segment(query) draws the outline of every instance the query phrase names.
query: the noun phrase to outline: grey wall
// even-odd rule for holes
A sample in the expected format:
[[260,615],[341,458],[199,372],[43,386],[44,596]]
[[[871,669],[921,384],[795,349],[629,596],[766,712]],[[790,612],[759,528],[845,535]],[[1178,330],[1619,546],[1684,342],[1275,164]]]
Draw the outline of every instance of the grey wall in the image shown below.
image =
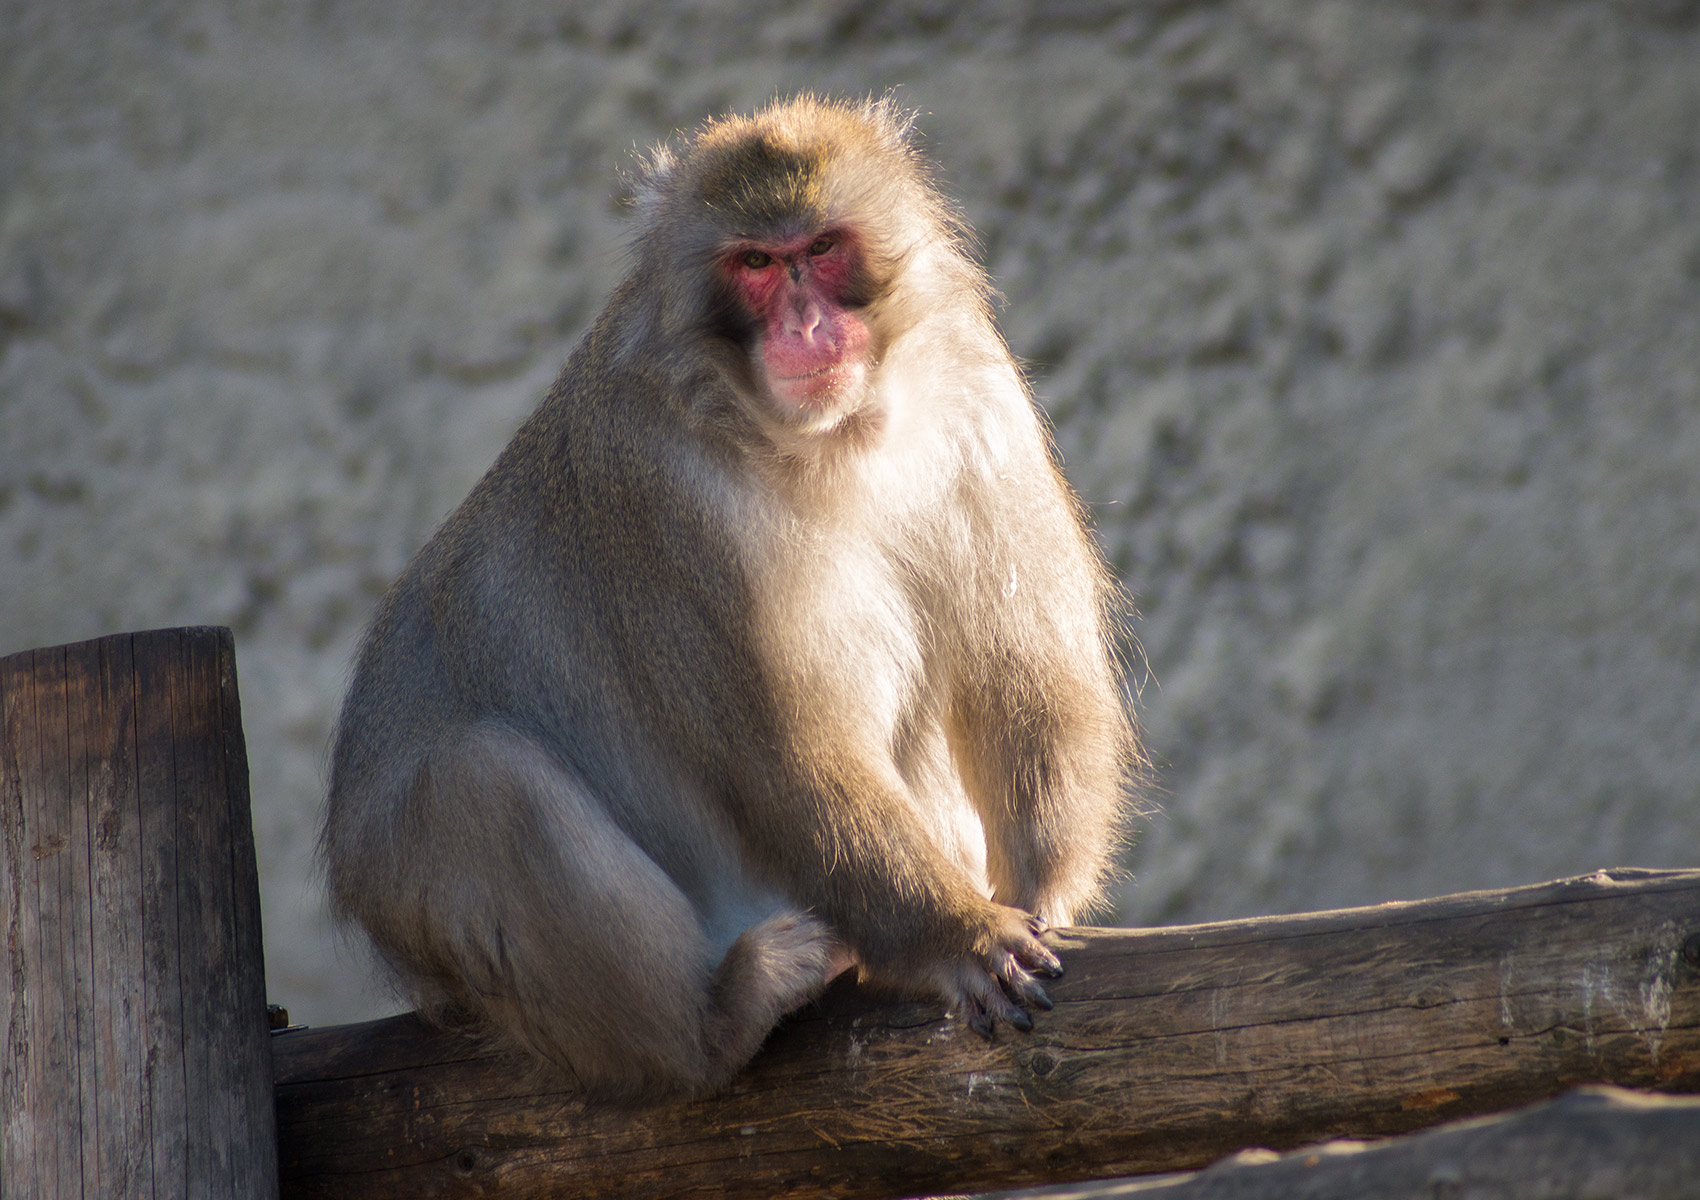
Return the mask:
[[214,622],[235,627],[251,755],[272,996],[314,1023],[380,1011],[358,951],[335,949],[309,868],[324,749],[354,640],[380,591],[485,466],[538,396],[621,269],[618,172],[632,151],[708,114],[803,87],[857,93],[900,85],[983,238],[1011,343],[1031,364],[1069,468],[1140,608],[1142,710],[1161,775],[1160,811],[1132,856],[1124,919],[1162,922],[1324,906],[1520,882],[1612,864],[1694,865],[1700,818],[1700,42],[1693,3],[938,4],[630,3],[247,4],[7,0],[0,46],[0,652],[155,625]]

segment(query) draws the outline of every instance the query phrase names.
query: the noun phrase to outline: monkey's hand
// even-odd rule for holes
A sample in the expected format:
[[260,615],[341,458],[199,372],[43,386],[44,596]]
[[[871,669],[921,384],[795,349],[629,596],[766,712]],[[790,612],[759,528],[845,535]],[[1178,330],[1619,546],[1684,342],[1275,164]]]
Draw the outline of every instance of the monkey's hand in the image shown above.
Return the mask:
[[981,1036],[991,1039],[997,1022],[1002,1021],[1022,1031],[1032,1030],[1033,1022],[1029,1008],[1049,1010],[1054,1006],[1039,978],[1056,979],[1064,973],[1057,956],[1038,940],[1047,927],[1042,920],[1020,909],[988,903],[968,955],[938,964],[932,973],[936,990]]

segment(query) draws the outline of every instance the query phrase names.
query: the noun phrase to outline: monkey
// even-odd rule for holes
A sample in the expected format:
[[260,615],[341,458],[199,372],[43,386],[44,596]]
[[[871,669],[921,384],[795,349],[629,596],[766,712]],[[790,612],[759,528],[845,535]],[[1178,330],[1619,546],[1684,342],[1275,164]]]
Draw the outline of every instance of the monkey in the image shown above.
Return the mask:
[[992,319],[992,285],[971,254],[971,232],[918,147],[914,116],[885,97],[851,102],[805,95],[679,134],[637,167],[630,268],[536,410],[382,600],[360,647],[334,739],[320,852],[332,911],[362,928],[422,1015],[471,1027],[601,1097],[633,1101],[713,1094],[752,1058],[781,1017],[818,997],[837,974],[941,1003],[981,1034],[1030,1029],[1062,964],[1040,937],[1102,901],[1142,758],[1116,652],[1122,603],[1019,368]]

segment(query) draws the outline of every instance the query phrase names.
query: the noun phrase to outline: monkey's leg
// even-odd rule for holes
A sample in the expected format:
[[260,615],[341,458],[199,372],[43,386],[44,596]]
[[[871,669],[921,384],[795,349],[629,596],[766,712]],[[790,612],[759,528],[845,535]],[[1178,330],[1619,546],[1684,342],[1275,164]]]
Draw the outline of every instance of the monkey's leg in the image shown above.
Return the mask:
[[380,937],[391,957],[422,989],[475,1009],[498,1031],[601,1093],[631,1096],[710,1089],[724,1082],[752,1056],[779,1017],[821,992],[837,966],[838,944],[824,924],[798,912],[781,913],[745,930],[716,968],[702,916],[671,878],[615,823],[591,791],[544,749],[512,731],[481,725],[433,754],[420,774],[397,832],[419,840],[402,853],[436,869],[411,887],[421,902],[404,937]]

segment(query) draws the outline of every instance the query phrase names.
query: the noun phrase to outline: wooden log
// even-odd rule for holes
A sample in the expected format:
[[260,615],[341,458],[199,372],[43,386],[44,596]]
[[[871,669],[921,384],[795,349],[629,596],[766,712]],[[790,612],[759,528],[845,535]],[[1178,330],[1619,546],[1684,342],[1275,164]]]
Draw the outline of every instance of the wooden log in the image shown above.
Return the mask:
[[[870,999],[845,986],[781,1027],[749,1070],[722,1096],[637,1112],[587,1111],[567,1092],[459,1038],[427,1029],[411,1016],[275,1038],[283,1188],[287,1197],[886,1197],[1192,1169],[1247,1146],[1291,1147],[1328,1138],[1393,1134],[1540,1100],[1585,1082],[1700,1091],[1700,873],[1621,870],[1531,887],[1325,913],[1162,929],[1064,931],[1054,939],[1068,970],[1034,1032],[985,1043],[931,1009]],[[573,1020],[573,996],[561,996],[561,1020]]]
[[0,919],[6,931],[5,1057],[0,1063],[0,1196],[39,1199],[92,1196],[266,1197],[278,1194],[272,1071],[266,1016],[257,877],[232,637],[226,629],[196,628],[121,635],[0,658]]
[[1190,1175],[1046,1187],[1019,1193],[1019,1200],[1106,1200],[1131,1196],[1143,1200],[1435,1200],[1440,1197],[1492,1197],[1496,1200],[1620,1200],[1692,1200],[1700,1190],[1700,1098],[1662,1096],[1607,1087],[1591,1087],[1505,1114],[1450,1123],[1431,1130],[1376,1142],[1334,1141],[1278,1156],[1251,1150]]

